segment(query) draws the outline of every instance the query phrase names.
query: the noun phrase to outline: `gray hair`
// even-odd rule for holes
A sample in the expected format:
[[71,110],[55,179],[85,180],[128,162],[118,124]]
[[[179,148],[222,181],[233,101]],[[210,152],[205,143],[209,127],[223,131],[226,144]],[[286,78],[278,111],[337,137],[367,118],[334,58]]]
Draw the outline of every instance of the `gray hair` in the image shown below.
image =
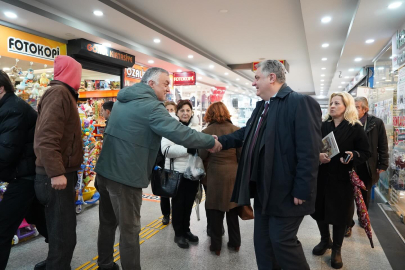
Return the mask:
[[165,74],[169,75],[169,72],[164,69],[158,67],[155,67],[148,69],[143,76],[141,80],[141,83],[148,84],[149,81],[151,80],[158,84],[159,82],[158,80],[161,73],[165,73]]
[[369,106],[367,98],[363,97],[357,97],[353,100],[355,100],[355,102],[362,102],[362,107],[363,109],[367,109],[368,111],[369,107]]
[[274,73],[276,75],[277,81],[277,82],[282,84],[285,83],[286,79],[285,75],[286,71],[285,67],[284,66],[280,61],[276,60],[265,60],[261,62],[260,62],[257,67],[260,68],[262,73],[266,77],[270,75],[270,73]]

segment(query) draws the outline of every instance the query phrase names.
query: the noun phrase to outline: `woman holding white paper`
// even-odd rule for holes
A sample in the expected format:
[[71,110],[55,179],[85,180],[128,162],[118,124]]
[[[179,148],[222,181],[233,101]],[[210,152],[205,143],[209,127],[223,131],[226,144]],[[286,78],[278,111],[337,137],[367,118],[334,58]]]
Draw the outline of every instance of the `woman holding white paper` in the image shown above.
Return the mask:
[[[321,164],[319,168],[317,187],[317,195],[315,208],[315,212],[312,216],[317,222],[321,235],[321,241],[313,250],[314,255],[323,255],[327,249],[332,248],[331,266],[336,269],[340,269],[343,265],[341,254],[341,247],[343,242],[346,226],[351,224],[354,212],[354,195],[349,173],[353,167],[364,162],[369,158],[370,154],[368,141],[362,125],[359,121],[353,97],[350,94],[343,92],[331,94],[329,105],[329,112],[326,116],[322,125],[322,138],[333,132],[340,153],[331,158],[325,153],[320,153],[319,159]],[[333,244],[330,237],[329,228],[329,224],[333,224]]]

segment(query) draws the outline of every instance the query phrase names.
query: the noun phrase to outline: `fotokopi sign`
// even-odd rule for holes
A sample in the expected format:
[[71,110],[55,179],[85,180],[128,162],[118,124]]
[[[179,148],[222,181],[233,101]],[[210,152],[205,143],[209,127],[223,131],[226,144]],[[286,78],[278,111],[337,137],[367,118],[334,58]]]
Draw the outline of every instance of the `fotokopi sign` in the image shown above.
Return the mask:
[[195,85],[196,83],[196,73],[191,71],[186,71],[188,72],[177,72],[173,73],[173,85],[176,86],[180,86]]
[[45,64],[52,65],[55,58],[59,55],[66,55],[66,44],[31,34],[0,25],[0,55],[13,58]]

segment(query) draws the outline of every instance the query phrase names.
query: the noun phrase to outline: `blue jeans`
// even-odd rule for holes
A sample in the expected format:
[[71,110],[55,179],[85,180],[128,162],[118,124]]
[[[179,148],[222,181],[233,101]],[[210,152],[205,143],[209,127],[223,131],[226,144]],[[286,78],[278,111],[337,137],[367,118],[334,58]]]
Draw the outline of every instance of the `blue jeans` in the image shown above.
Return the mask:
[[39,202],[45,206],[46,224],[47,224],[48,234],[49,248],[47,260],[46,269],[71,270],[70,266],[76,243],[76,229],[75,196],[75,187],[77,180],[77,172],[64,174],[67,179],[67,185],[65,189],[61,190],[56,190],[51,187],[51,179],[44,175],[37,175],[35,181],[35,191]]

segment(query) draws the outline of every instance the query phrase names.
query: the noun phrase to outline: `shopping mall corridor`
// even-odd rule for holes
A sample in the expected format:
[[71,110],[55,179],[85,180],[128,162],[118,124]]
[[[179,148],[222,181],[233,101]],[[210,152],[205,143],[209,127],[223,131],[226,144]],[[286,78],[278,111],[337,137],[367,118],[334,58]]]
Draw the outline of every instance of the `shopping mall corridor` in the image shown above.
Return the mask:
[[[161,215],[159,203],[152,194],[151,189],[144,189],[144,197],[141,213],[142,217],[141,248],[141,261],[142,269],[148,270],[153,269],[196,269],[224,269],[240,270],[257,269],[253,245],[253,221],[240,221],[242,240],[242,245],[239,253],[228,249],[226,245],[228,237],[226,232],[223,238],[222,252],[219,257],[209,251],[210,239],[206,233],[206,220],[203,202],[200,206],[200,214],[201,220],[197,222],[197,216],[194,208],[191,219],[191,231],[200,237],[199,245],[191,245],[188,250],[181,249],[173,242],[174,232],[171,225],[162,228],[160,219]],[[353,229],[352,237],[345,239],[342,250],[342,254],[344,265],[343,269],[370,270],[385,270],[392,269],[378,239],[373,230],[374,249],[371,248],[364,230],[356,225]],[[77,216],[77,231],[78,241],[72,262],[72,269],[88,270],[96,268],[98,219],[98,205],[94,205],[87,208]],[[13,247],[7,269],[14,270],[31,270],[35,264],[45,258],[48,249],[43,237],[40,236],[26,242],[20,243]],[[322,257],[313,256],[311,252],[313,247],[319,242],[319,233],[314,220],[310,217],[306,217],[301,226],[298,236],[303,246],[308,263],[313,270],[330,269],[330,250]],[[119,263],[119,249],[117,245],[114,255]],[[116,243],[119,244],[119,234],[117,230]]]

